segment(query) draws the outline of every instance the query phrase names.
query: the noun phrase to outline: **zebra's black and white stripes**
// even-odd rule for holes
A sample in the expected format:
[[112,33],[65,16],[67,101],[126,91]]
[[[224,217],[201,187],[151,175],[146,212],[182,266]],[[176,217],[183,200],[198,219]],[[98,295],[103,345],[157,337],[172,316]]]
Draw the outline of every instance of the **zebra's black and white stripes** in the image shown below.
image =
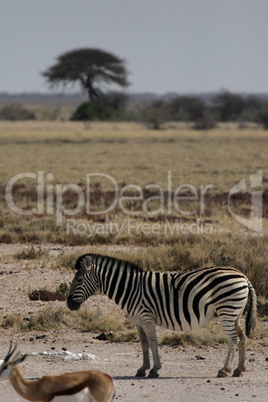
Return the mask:
[[240,325],[240,319],[250,294],[250,305],[246,322],[246,333],[248,337],[255,326],[256,318],[256,297],[254,289],[246,276],[236,269],[228,267],[212,267],[177,273],[166,273],[143,271],[135,264],[109,257],[93,254],[87,254],[78,258],[76,265],[77,272],[70,290],[68,301],[69,309],[77,310],[85,300],[99,290],[121,307],[126,317],[131,321],[136,324],[138,331],[143,351],[143,366],[137,371],[137,376],[145,376],[145,371],[150,368],[149,355],[149,345],[152,349],[154,365],[148,376],[156,377],[161,366],[158,351],[155,325],[160,325],[174,330],[188,331],[202,327],[217,313],[228,338],[229,346],[227,358],[224,367],[219,371],[218,376],[226,376],[231,370],[234,353],[239,337],[239,364],[233,375],[240,376],[245,369],[245,353],[246,337]]

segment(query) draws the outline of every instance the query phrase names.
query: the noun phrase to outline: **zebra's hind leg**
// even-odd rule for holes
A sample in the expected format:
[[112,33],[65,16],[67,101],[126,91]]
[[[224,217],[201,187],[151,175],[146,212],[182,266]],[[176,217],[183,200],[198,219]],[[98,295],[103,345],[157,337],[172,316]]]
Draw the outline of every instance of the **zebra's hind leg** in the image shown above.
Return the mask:
[[246,371],[245,354],[246,356],[246,344],[247,340],[246,336],[243,331],[240,324],[240,316],[239,316],[236,321],[235,325],[236,327],[236,331],[239,337],[239,341],[238,345],[239,351],[239,361],[238,366],[234,371],[233,375],[234,377],[238,377],[242,375],[242,372]]
[[232,367],[233,359],[237,344],[238,340],[238,338],[234,321],[228,320],[222,320],[222,322],[223,328],[228,338],[228,351],[226,360],[223,368],[218,371],[218,377],[225,377],[232,371]]
[[158,371],[161,367],[160,358],[159,359],[158,349],[158,345],[156,333],[155,322],[153,319],[149,321],[147,317],[145,324],[144,322],[142,325],[143,329],[147,338],[152,352],[154,364],[153,368],[150,371],[148,377],[152,378],[156,378],[159,377]]
[[140,325],[136,325],[138,331],[139,337],[140,340],[143,353],[143,364],[138,370],[136,374],[136,377],[145,377],[146,371],[147,370],[150,368],[149,351],[149,345],[147,337],[144,331]]

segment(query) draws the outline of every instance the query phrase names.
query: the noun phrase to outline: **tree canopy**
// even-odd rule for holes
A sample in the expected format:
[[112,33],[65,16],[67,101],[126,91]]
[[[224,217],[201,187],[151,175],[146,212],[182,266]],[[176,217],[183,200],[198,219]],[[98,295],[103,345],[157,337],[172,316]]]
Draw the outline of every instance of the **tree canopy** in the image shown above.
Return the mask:
[[116,84],[122,87],[125,87],[129,85],[127,78],[128,73],[126,69],[124,60],[111,53],[99,49],[91,48],[84,48],[67,52],[57,57],[57,63],[41,73],[45,77],[52,87],[61,86],[64,88],[68,85],[78,82],[83,92],[87,93],[90,100],[94,101],[100,98],[101,92],[100,87],[101,83],[110,84]]

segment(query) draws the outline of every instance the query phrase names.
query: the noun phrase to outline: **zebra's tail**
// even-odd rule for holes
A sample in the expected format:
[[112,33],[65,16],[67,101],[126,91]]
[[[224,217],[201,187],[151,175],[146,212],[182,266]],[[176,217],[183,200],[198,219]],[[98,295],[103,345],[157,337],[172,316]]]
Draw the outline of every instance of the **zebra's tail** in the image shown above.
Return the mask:
[[257,303],[257,299],[255,291],[251,283],[248,280],[249,292],[249,297],[250,301],[249,308],[246,319],[246,333],[247,337],[250,337],[256,325],[256,314],[257,306],[256,308]]

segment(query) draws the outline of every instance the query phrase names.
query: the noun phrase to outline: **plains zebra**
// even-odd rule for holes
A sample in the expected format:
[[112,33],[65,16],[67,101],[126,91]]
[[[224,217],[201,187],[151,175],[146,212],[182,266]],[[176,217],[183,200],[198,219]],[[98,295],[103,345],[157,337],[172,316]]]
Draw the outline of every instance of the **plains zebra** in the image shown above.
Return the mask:
[[126,317],[136,325],[138,332],[143,352],[143,365],[138,369],[136,376],[144,377],[146,370],[150,369],[149,352],[149,346],[153,355],[154,365],[149,373],[149,377],[158,377],[158,371],[161,367],[159,356],[155,325],[160,325],[174,330],[187,331],[203,327],[216,313],[228,338],[229,347],[224,367],[218,372],[218,377],[225,377],[231,371],[234,354],[239,336],[239,363],[232,376],[240,376],[242,372],[246,370],[245,363],[246,337],[240,325],[240,318],[246,305],[249,292],[250,298],[250,303],[246,321],[246,333],[248,337],[256,325],[256,294],[251,284],[245,275],[233,268],[217,267],[202,268],[181,273],[166,273],[143,271],[133,263],[95,254],[85,254],[77,259],[75,267],[77,271],[71,287],[67,301],[68,307],[72,310],[78,310],[82,303],[99,290],[121,307]]

